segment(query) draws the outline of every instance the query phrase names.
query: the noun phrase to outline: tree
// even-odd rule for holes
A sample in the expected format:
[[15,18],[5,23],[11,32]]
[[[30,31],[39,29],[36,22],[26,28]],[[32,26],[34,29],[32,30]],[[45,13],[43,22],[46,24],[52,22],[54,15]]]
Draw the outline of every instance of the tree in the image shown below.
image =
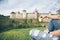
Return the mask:
[[9,24],[9,17],[8,16],[0,15],[0,31],[4,31],[8,28]]
[[18,28],[19,22],[19,21],[15,19],[11,19],[10,21],[10,25],[11,24],[13,28]]

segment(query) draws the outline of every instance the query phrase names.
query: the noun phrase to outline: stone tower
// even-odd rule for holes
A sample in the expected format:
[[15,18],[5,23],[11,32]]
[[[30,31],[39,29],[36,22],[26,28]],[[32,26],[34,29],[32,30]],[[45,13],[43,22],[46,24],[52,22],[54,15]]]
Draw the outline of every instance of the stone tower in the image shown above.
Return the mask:
[[35,19],[39,18],[38,17],[38,11],[36,7],[34,14],[35,12]]
[[23,19],[26,19],[27,17],[27,15],[26,10],[23,10]]
[[11,18],[16,18],[16,13],[15,12],[11,12],[10,17]]

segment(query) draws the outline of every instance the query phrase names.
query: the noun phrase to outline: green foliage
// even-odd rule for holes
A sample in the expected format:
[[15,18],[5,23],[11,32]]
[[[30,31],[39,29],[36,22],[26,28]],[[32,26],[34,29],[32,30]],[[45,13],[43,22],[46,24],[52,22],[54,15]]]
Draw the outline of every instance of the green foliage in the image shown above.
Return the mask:
[[27,19],[23,19],[23,24],[27,24]]
[[17,28],[19,23],[16,19],[11,19],[7,16],[0,15],[0,32],[5,31],[10,29]]
[[8,29],[9,24],[9,20],[8,16],[6,16],[0,15],[0,31],[6,30],[7,27]]
[[19,21],[15,19],[11,19],[10,21],[10,25],[14,28],[18,28],[19,22]]
[[21,29],[15,29],[4,32],[0,33],[0,40],[31,40],[31,37],[29,35],[29,31],[32,29],[38,29],[43,31],[45,28],[44,27],[41,27],[37,28],[33,28]]
[[[0,15],[0,31],[1,33],[0,33],[0,40],[31,40],[29,34],[30,29],[33,29],[35,26],[37,29],[44,30],[43,26],[42,28],[40,24],[35,24],[33,23],[32,19],[30,19],[30,22],[29,22],[30,24],[27,23],[27,19],[23,19],[23,24],[21,24],[18,20],[15,19],[10,19],[9,17],[6,16]],[[13,29],[16,29],[16,30],[13,30]],[[37,28],[38,26],[39,28]],[[24,30],[23,28],[25,28]],[[20,28],[18,29],[18,28]],[[35,22],[35,21],[34,21]],[[22,28],[22,29],[21,29]],[[26,29],[27,28],[27,29]],[[12,29],[12,30],[11,29]],[[10,30],[10,31],[9,31]]]
[[[21,28],[33,28],[33,27],[41,27],[42,25],[41,24],[42,24],[42,22],[40,22],[40,24],[39,23],[37,23],[37,19],[22,19],[20,23],[20,20],[17,19],[10,19],[8,16],[3,16],[3,15],[0,15],[0,32],[6,31],[6,30],[10,30],[10,29],[19,29],[20,28],[21,29]],[[23,22],[22,22],[23,21]],[[22,23],[21,22],[22,22]]]
[[28,28],[31,27],[27,24],[20,24],[19,23],[18,28]]
[[30,23],[32,23],[32,19],[30,19]]

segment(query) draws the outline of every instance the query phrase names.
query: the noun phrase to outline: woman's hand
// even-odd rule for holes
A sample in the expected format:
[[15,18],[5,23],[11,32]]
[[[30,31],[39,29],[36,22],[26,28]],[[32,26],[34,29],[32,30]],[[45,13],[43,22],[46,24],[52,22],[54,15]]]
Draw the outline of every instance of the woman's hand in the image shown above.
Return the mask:
[[56,30],[52,32],[49,33],[56,36],[60,36],[60,30]]
[[49,33],[49,30],[44,30],[44,32]]

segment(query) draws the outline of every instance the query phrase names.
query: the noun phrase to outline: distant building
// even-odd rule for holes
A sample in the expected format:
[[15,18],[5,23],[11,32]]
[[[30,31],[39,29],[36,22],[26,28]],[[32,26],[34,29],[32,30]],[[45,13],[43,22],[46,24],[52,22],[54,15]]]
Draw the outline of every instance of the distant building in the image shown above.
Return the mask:
[[[27,13],[27,12],[28,11],[24,10],[21,12],[17,11],[19,12],[11,12],[10,17],[10,18],[15,19],[36,19],[40,17],[41,16],[46,16],[55,15],[55,16],[60,14],[56,13],[58,14],[52,14],[51,12],[47,13],[39,13],[36,8],[35,11],[31,13]],[[45,21],[49,21],[51,19],[46,18],[48,19],[42,19]]]
[[15,12],[11,12],[10,17],[11,18],[16,18],[16,13]]
[[23,10],[21,14],[21,12],[11,12],[10,17],[11,18],[15,19],[13,18],[21,19],[27,19],[25,18],[29,19],[33,19],[32,18],[36,19],[37,17],[37,12],[36,11],[32,13],[27,13],[26,10]]

